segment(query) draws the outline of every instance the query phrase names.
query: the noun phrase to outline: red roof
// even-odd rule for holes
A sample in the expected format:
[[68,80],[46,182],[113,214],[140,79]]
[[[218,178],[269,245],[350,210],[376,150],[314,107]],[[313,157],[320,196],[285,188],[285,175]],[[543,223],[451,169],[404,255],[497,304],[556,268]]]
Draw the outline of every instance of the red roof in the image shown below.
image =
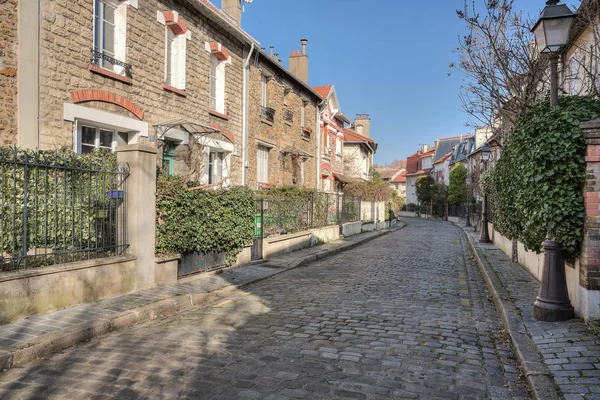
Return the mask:
[[312,89],[319,95],[324,99],[327,99],[333,85],[326,85],[328,86],[323,86],[313,87]]
[[364,142],[375,143],[372,139],[359,134],[351,130],[347,129],[343,129],[344,139],[345,141],[354,142]]
[[394,183],[402,183],[406,182],[406,171],[403,171],[394,178],[391,182]]
[[406,170],[407,174],[415,173],[416,171],[420,169],[421,162],[420,159],[420,151],[417,151],[417,152],[407,157],[407,165]]
[[415,172],[416,173],[407,174],[407,176],[413,176],[429,174],[431,172],[432,168],[428,168],[430,169],[421,169]]
[[450,152],[449,153],[443,156],[439,159],[433,164],[438,164],[443,162],[445,161],[452,156],[452,154],[454,153]]

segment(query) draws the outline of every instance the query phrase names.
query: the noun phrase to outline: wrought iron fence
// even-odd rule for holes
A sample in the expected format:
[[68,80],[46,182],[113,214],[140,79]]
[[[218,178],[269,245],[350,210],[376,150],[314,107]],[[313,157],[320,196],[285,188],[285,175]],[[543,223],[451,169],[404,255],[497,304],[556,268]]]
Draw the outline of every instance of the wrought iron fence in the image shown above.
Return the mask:
[[316,193],[315,195],[298,197],[265,198],[257,201],[257,210],[262,210],[261,214],[257,211],[255,236],[271,237],[298,232],[330,225],[337,225],[348,222],[360,221],[360,198],[334,193]]
[[288,109],[284,109],[284,111],[283,116],[285,121],[292,122],[293,120],[293,111]]
[[0,271],[10,271],[121,254],[127,246],[126,231],[126,183],[129,172],[128,167],[119,167],[114,156],[94,153],[83,156],[61,152],[25,151],[14,148],[0,148]]
[[275,111],[273,108],[261,106],[260,109],[261,117],[270,122],[274,122],[274,119]]

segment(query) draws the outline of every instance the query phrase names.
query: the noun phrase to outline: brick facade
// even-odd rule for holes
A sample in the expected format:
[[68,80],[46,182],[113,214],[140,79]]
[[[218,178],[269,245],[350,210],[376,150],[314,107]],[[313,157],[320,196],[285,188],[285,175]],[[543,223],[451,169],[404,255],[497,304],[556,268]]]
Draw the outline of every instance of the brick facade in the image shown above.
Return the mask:
[[600,119],[591,121],[582,124],[583,133],[587,145],[585,154],[586,168],[586,180],[584,188],[585,216],[584,238],[580,260],[579,282],[580,286],[589,290],[600,290]]
[[[318,97],[313,93],[294,80],[277,73],[278,67],[272,66],[265,53],[260,53],[258,63],[251,63],[249,86],[248,151],[247,183],[250,188],[257,189],[257,154],[259,144],[268,147],[268,185],[272,187],[286,185],[304,186],[310,188],[316,188],[317,141],[315,130],[316,126],[316,112]],[[267,85],[268,95],[268,107],[275,109],[274,121],[270,122],[261,117],[261,78],[267,67],[270,75]],[[302,182],[299,164],[304,157],[281,153],[286,148],[295,148],[312,155],[304,160],[304,182]],[[302,137],[301,110],[303,98],[306,102],[305,115],[305,126],[311,130],[310,138]],[[292,121],[285,121],[284,116],[284,109],[290,110],[293,114]],[[284,95],[287,89],[286,99],[287,106],[284,106]]]
[[[73,122],[64,120],[64,104],[72,103],[126,117],[139,119],[148,124],[148,137],[138,138],[142,142],[161,147],[155,124],[174,118],[184,118],[209,127],[216,127],[231,137],[236,147],[231,159],[230,174],[232,184],[241,184],[242,102],[244,50],[247,43],[217,25],[191,5],[184,1],[152,0],[138,1],[138,8],[127,4],[126,62],[132,66],[132,75],[130,79],[91,64],[93,41],[93,1],[47,0],[41,3],[42,21],[40,47],[40,149],[50,149],[73,146]],[[186,42],[186,83],[184,92],[165,84],[165,40],[167,27],[157,20],[157,12],[177,11],[179,17],[178,24],[191,32],[191,39]],[[206,43],[218,44],[224,49],[231,62],[225,66],[225,114],[209,113],[210,67],[210,52],[206,50]],[[8,103],[6,96],[12,85],[3,78],[3,105]],[[79,97],[78,93],[93,93],[103,93],[105,98]],[[185,158],[180,148],[177,152],[180,167]],[[5,66],[13,65],[7,58]],[[3,132],[2,140],[7,137]]]
[[0,3],[0,115],[0,146],[4,146],[17,143],[17,54],[16,50],[17,46],[17,31],[18,25],[17,6],[18,0],[7,0]]

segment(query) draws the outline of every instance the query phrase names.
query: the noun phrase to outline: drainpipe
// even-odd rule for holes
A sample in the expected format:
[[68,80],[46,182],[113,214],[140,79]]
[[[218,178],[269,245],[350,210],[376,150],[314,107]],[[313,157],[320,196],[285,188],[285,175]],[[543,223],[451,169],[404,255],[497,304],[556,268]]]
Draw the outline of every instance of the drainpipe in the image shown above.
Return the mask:
[[247,152],[248,152],[247,146],[248,140],[248,73],[250,60],[256,44],[252,43],[249,53],[244,65],[243,72],[243,107],[242,130],[242,185],[246,185],[246,165],[248,158]]
[[[321,136],[320,123],[321,109],[325,104],[325,99],[321,103],[317,104],[316,111],[316,131],[317,148],[316,163],[316,187],[317,191],[320,191],[320,171],[321,149]],[[323,110],[324,112],[324,107]]]

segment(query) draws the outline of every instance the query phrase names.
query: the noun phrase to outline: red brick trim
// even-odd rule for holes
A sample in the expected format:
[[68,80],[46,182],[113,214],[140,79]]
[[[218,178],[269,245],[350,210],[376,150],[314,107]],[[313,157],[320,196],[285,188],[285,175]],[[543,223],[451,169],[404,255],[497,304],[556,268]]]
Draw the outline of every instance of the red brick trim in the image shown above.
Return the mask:
[[95,89],[86,89],[88,90],[83,90],[71,92],[71,99],[74,104],[91,101],[100,101],[114,104],[124,108],[136,116],[138,119],[143,120],[144,114],[143,110],[126,98],[120,95],[105,90]]
[[591,163],[595,163],[600,162],[600,145],[589,145],[586,147],[585,156],[585,161]]
[[175,19],[175,13],[171,11],[164,11],[163,15],[166,25],[172,30],[175,35],[181,35],[186,33],[188,29],[182,18],[178,16]]
[[88,65],[88,70],[92,72],[109,78],[123,82],[127,84],[132,84],[132,79],[115,73],[115,72],[109,70],[98,66],[93,64]]
[[168,84],[164,83],[162,83],[162,88],[166,91],[172,92],[183,97],[187,97],[187,93],[183,90],[176,88]]
[[225,61],[229,58],[229,54],[226,48],[219,43],[217,42],[210,42],[209,44],[211,52],[220,61]]
[[225,120],[229,120],[229,117],[225,114],[223,114],[211,109],[209,109],[208,112],[209,114],[214,116]]

